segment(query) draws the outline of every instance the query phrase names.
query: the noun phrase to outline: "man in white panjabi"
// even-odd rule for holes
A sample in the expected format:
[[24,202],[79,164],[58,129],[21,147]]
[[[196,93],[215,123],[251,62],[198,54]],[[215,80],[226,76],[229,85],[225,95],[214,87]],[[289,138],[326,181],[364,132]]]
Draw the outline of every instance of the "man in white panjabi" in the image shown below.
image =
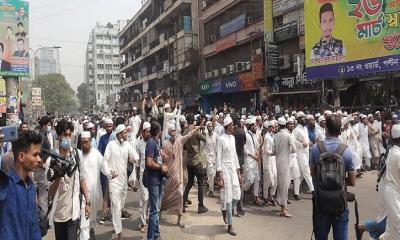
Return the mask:
[[367,116],[365,115],[361,115],[360,120],[362,121],[358,124],[360,137],[359,142],[360,143],[362,150],[362,158],[365,162],[365,164],[364,164],[367,169],[370,169],[371,165],[371,155],[369,143],[368,130],[368,123]]
[[164,139],[166,135],[167,137],[168,131],[168,125],[170,124],[174,124],[175,122],[176,116],[179,115],[180,108],[180,104],[181,103],[177,102],[175,107],[173,111],[171,111],[171,105],[168,103],[167,102],[164,106],[164,112],[163,116],[164,116],[163,124],[162,139]]
[[235,143],[235,139],[233,135],[234,128],[232,118],[228,116],[224,120],[224,134],[218,139],[217,146],[216,166],[218,181],[218,185],[220,186],[221,208],[223,215],[223,219],[228,225],[227,232],[232,235],[236,237],[236,233],[233,230],[232,226],[233,222],[232,213],[233,208],[240,199],[241,195],[240,183],[242,182],[242,178],[240,174],[240,167],[236,151]]
[[318,117],[318,126],[316,128],[316,142],[324,141],[326,137],[325,129],[326,127],[326,120],[324,116],[323,115]]
[[[136,151],[132,149],[130,145],[127,141],[127,130],[124,124],[119,124],[115,131],[117,139],[109,142],[106,148],[104,156],[104,161],[106,161],[111,170],[115,172],[119,176],[109,181],[109,187],[111,204],[112,220],[115,232],[118,236],[118,240],[122,240],[122,222],[121,215],[123,206],[124,207],[127,194],[127,183],[128,179],[127,172],[127,167],[128,161],[134,162],[138,159]],[[110,179],[110,176],[107,177]]]
[[133,127],[132,128],[132,135],[136,137],[139,130],[141,124],[141,120],[139,115],[137,113],[137,107],[133,107],[132,113],[132,117],[129,120],[129,126]]
[[396,124],[391,128],[391,133],[393,140],[394,145],[390,150],[388,156],[386,160],[386,166],[385,183],[386,183],[384,199],[388,214],[387,219],[386,229],[384,234],[378,239],[391,240],[396,240],[400,239],[400,125]]
[[278,186],[277,197],[278,204],[281,206],[280,216],[287,217],[292,217],[292,215],[288,213],[287,206],[288,196],[288,192],[290,184],[290,164],[291,166],[290,158],[290,154],[296,152],[296,147],[294,141],[294,139],[291,134],[286,128],[286,120],[282,117],[278,119],[278,123],[280,128],[279,132],[274,136],[274,150],[276,157]]
[[[297,114],[298,122],[298,126],[293,130],[293,134],[295,141],[297,149],[297,160],[301,174],[300,184],[304,178],[308,186],[310,192],[314,192],[314,187],[312,181],[310,170],[309,161],[309,152],[310,154],[309,148],[310,142],[308,132],[306,126],[306,118],[305,114],[300,110]],[[299,195],[295,194],[297,195],[294,196],[296,200],[300,199]],[[296,192],[299,192],[298,189],[296,189]]]
[[207,162],[207,173],[209,189],[209,195],[210,197],[214,197],[214,180],[216,173],[215,160],[216,156],[217,136],[213,129],[213,123],[209,121],[206,123],[207,129],[206,138],[206,142],[204,148],[204,154],[206,158]]
[[[290,167],[290,178],[293,182],[294,198],[297,202],[301,200],[299,196],[300,194],[301,174],[298,161],[297,158],[297,152],[294,152],[290,154],[290,162],[291,160]],[[294,140],[293,134],[293,130],[296,128],[297,124],[295,118],[292,116],[287,119],[287,123],[286,126],[289,131],[292,135],[292,136]],[[290,201],[287,202],[290,204]]]
[[222,112],[217,115],[219,116],[216,116],[217,122],[216,122],[214,130],[218,136],[219,137],[224,133],[224,129],[223,125],[224,119],[224,115]]
[[263,170],[263,195],[264,199],[268,199],[269,202],[273,205],[275,205],[275,202],[273,198],[276,192],[277,186],[277,179],[276,158],[273,154],[274,143],[273,140],[274,136],[277,132],[277,124],[275,120],[273,121],[264,121],[264,128],[268,128],[268,132],[265,134],[262,148]]
[[107,164],[103,162],[103,157],[99,151],[95,148],[91,147],[91,133],[87,131],[81,133],[81,138],[82,156],[80,160],[80,166],[81,174],[82,178],[86,180],[89,197],[90,207],[91,212],[89,220],[84,217],[84,209],[82,209],[81,214],[81,225],[80,240],[86,240],[93,239],[95,235],[94,229],[96,225],[97,215],[98,212],[101,208],[103,198],[101,193],[100,170],[104,175],[109,176],[116,177],[115,173],[111,172]]
[[253,186],[253,192],[255,199],[255,204],[259,205],[259,206],[263,204],[263,202],[259,196],[260,192],[259,190],[260,184],[260,179],[261,179],[259,167],[260,156],[259,151],[259,146],[258,142],[256,138],[256,122],[255,118],[248,118],[248,130],[246,134],[246,143],[244,147],[245,153],[245,182],[243,186],[244,191],[248,191],[251,186]]

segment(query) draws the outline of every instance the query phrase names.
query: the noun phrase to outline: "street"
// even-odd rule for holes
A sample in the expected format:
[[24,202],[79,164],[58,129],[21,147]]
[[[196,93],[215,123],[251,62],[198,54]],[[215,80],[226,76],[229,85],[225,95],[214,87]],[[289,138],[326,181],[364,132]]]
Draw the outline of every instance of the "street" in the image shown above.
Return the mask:
[[[281,240],[302,239],[310,239],[312,230],[312,212],[311,195],[307,194],[302,194],[303,200],[299,202],[292,201],[288,208],[294,217],[290,219],[279,217],[279,207],[258,207],[252,204],[247,204],[245,207],[246,215],[239,218],[234,216],[233,223],[234,229],[238,235],[235,238],[227,234],[224,225],[218,203],[218,198],[205,197],[205,204],[210,210],[206,213],[201,215],[197,214],[197,206],[193,205],[189,206],[183,218],[187,228],[181,229],[175,225],[177,217],[165,214],[163,214],[160,224],[161,235],[163,239],[230,239],[234,238],[239,239],[277,239]],[[367,172],[362,178],[357,180],[356,188],[349,188],[348,190],[355,193],[359,203],[360,222],[364,222],[365,219],[375,219],[378,212],[375,187],[376,182],[377,172]],[[138,208],[139,204],[138,199],[139,192],[134,192],[130,190],[128,193],[128,197],[126,206],[129,212],[133,214],[133,218],[122,221],[124,228],[123,232],[125,239],[132,240],[145,239],[146,235],[138,232]],[[104,225],[96,225],[96,240],[106,240],[114,238],[112,223],[110,222]],[[350,203],[349,239],[355,239],[354,228],[355,219],[354,210],[354,203]],[[197,198],[195,189],[193,187],[190,199],[195,203]],[[54,234],[51,230],[44,240],[54,240]],[[369,239],[368,234],[364,234],[363,239]]]

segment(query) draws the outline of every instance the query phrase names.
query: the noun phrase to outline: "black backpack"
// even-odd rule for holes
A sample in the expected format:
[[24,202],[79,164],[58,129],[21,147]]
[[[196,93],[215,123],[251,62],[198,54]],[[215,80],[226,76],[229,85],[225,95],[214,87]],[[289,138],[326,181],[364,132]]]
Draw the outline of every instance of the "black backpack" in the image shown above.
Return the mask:
[[326,151],[326,148],[324,142],[318,142],[317,145],[320,151],[320,155],[317,160],[316,167],[316,173],[313,179],[313,183],[315,188],[314,193],[314,203],[317,211],[323,214],[332,215],[341,215],[347,208],[347,192],[345,180],[345,168],[342,156],[343,153],[347,147],[344,143],[340,143],[335,152],[331,153]]

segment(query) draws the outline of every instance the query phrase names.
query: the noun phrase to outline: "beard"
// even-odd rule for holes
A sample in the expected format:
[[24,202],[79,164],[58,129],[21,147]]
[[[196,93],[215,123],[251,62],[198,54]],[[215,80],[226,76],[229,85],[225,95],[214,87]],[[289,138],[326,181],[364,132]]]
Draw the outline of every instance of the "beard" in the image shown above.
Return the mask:
[[82,148],[82,152],[85,154],[89,153],[90,152],[90,148],[85,149],[87,148]]

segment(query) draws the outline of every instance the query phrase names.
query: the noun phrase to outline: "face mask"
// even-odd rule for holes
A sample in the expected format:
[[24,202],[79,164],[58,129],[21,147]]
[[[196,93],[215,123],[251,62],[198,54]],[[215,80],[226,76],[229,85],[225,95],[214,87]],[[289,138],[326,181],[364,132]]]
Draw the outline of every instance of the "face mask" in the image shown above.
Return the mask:
[[63,139],[65,138],[61,139],[60,146],[61,148],[65,149],[69,149],[71,145],[71,140],[67,139]]
[[50,133],[52,129],[52,127],[51,126],[47,126],[47,132]]

